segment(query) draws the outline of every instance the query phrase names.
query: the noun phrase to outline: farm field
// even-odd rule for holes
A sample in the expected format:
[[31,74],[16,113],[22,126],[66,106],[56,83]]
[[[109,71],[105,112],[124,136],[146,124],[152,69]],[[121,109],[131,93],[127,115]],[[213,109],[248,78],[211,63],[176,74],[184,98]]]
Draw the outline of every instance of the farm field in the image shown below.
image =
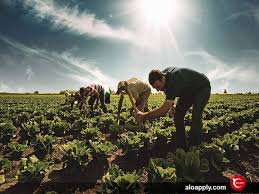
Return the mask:
[[[132,193],[152,193],[152,187],[148,187],[145,183],[176,182],[228,182],[233,175],[240,174],[249,182],[259,182],[259,95],[248,94],[238,95],[212,95],[203,115],[203,137],[204,143],[198,147],[193,147],[186,151],[180,149],[176,150],[174,145],[176,132],[172,118],[167,115],[157,120],[145,122],[142,129],[130,114],[130,103],[127,97],[124,103],[119,124],[117,120],[117,106],[119,97],[113,94],[111,98],[111,104],[107,105],[108,113],[104,114],[99,108],[94,118],[88,118],[86,112],[81,113],[76,106],[70,113],[69,106],[62,106],[65,100],[64,95],[0,95],[0,192],[7,193],[27,193],[44,194],[51,191],[61,194],[66,193],[121,193],[125,192]],[[164,96],[159,94],[152,94],[149,101],[149,108],[153,109],[159,106],[164,100]],[[191,112],[189,111],[185,119],[187,137],[191,122]],[[176,173],[176,165],[180,170]],[[29,186],[21,183],[29,183]]]

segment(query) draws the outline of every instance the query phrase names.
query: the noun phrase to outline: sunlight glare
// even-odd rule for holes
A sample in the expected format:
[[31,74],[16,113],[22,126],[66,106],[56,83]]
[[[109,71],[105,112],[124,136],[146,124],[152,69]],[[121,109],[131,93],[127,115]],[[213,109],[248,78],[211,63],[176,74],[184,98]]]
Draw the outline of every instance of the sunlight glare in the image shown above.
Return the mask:
[[141,0],[140,2],[139,0],[139,5],[140,13],[144,16],[148,23],[152,24],[156,26],[160,26],[168,24],[169,21],[175,20],[180,17],[182,12],[184,11],[181,1],[171,0]]

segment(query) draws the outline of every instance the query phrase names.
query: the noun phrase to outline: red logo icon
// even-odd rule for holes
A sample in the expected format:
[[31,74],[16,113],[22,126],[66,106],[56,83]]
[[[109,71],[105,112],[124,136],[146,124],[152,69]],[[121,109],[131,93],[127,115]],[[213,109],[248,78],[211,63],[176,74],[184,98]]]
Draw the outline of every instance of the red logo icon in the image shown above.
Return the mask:
[[233,190],[240,191],[244,189],[246,185],[246,181],[247,182],[245,178],[243,176],[237,175],[235,176],[233,176],[230,181],[230,184]]

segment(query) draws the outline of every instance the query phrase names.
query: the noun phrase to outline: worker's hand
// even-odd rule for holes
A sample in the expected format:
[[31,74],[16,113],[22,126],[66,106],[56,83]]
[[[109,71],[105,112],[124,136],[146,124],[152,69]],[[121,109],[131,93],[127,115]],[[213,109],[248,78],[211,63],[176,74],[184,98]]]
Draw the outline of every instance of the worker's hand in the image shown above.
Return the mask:
[[136,120],[138,123],[143,123],[145,115],[146,114],[140,111],[139,110],[137,113],[136,112],[134,116]]

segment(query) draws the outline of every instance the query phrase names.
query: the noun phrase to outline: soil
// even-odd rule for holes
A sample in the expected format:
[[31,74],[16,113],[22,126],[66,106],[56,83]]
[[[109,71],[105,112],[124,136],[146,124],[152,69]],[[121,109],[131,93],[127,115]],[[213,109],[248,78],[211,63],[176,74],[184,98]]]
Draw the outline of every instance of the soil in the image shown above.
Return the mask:
[[[50,157],[54,163],[46,174],[41,183],[22,184],[17,182],[15,178],[16,173],[19,168],[20,161],[12,161],[12,168],[6,175],[7,183],[0,185],[0,193],[2,192],[8,194],[16,194],[18,190],[20,194],[44,194],[48,191],[55,191],[60,194],[84,194],[97,193],[101,191],[101,182],[102,176],[106,173],[109,166],[116,163],[124,171],[130,171],[142,169],[146,166],[148,166],[148,162],[150,158],[159,157],[165,158],[168,152],[175,152],[175,148],[174,141],[170,142],[161,142],[154,145],[150,150],[142,149],[138,152],[127,153],[126,155],[122,154],[122,150],[120,149],[113,153],[107,156],[107,161],[98,161],[94,160],[90,163],[85,171],[81,171],[78,169],[63,168],[60,162],[63,156],[63,151],[59,148],[59,144],[53,145],[53,150]],[[240,150],[240,154],[235,157],[230,159],[230,162],[225,171],[220,174],[211,175],[206,178],[206,181],[211,182],[228,182],[231,177],[238,174],[243,176],[250,182],[259,182],[259,145],[246,146],[246,150],[242,149]],[[32,155],[34,150],[32,148],[25,151],[22,157]],[[101,139],[112,141],[117,141],[114,139],[110,139],[109,134],[104,134]],[[59,143],[65,142],[72,138],[70,134],[69,136],[64,136]],[[147,180],[147,175],[143,174],[141,179],[144,184]],[[140,193],[144,193],[144,188],[142,183],[141,186]]]

